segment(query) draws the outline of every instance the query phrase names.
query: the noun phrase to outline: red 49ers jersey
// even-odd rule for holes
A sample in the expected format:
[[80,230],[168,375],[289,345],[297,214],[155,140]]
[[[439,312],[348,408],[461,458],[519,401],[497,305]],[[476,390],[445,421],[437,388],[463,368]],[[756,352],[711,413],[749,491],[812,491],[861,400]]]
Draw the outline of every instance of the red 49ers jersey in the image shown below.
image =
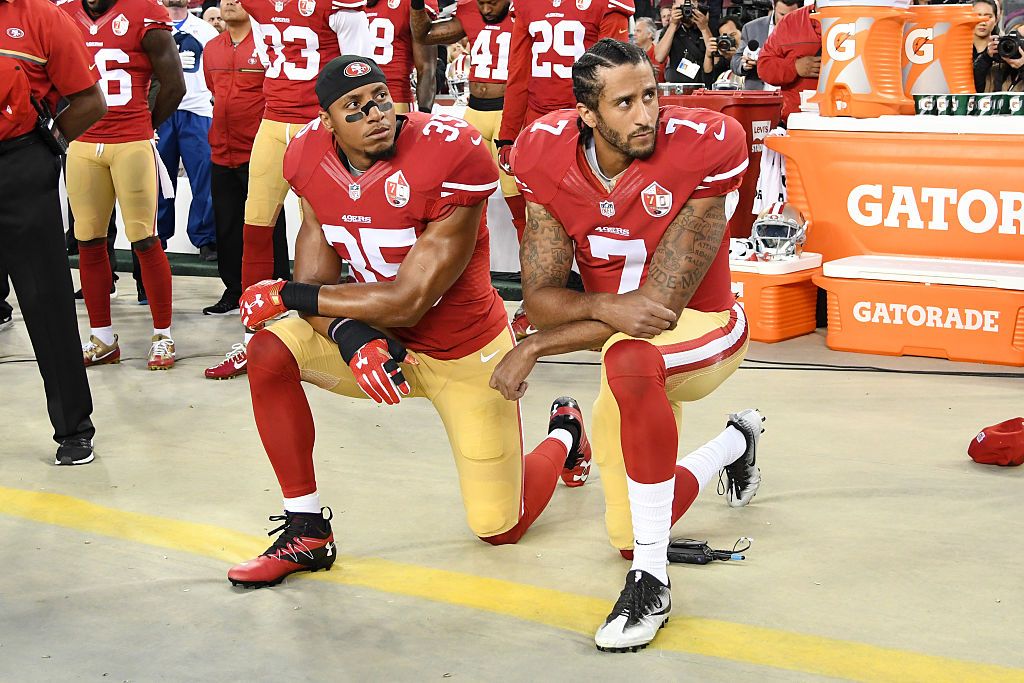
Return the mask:
[[475,0],[459,0],[456,7],[455,16],[460,22],[470,43],[470,66],[468,81],[476,83],[504,83],[508,81],[513,22],[511,9],[499,23],[493,24],[486,23],[480,13]]
[[[512,164],[525,199],[543,205],[562,225],[574,243],[576,261],[588,292],[626,293],[637,289],[646,279],[650,261],[665,231],[688,199],[721,196],[739,187],[748,162],[745,132],[737,120],[715,111],[666,105],[660,109],[655,153],[647,159],[633,161],[609,193],[598,181],[585,158],[577,126],[578,114],[574,109],[546,114],[523,131],[513,147]],[[713,263],[686,307],[707,312],[728,311],[735,302],[730,285],[727,230]]]
[[523,127],[527,109],[540,114],[575,106],[571,77],[572,65],[603,36],[624,41],[628,39],[628,18],[634,14],[633,0],[526,0],[513,8],[514,22],[509,83],[506,95],[500,138],[513,140]]
[[[165,8],[154,0],[116,0],[104,14],[94,21],[85,11],[82,0],[65,0],[58,5],[69,14],[80,30],[86,46],[92,55],[100,77],[100,83],[108,108],[107,114],[78,139],[85,142],[102,143],[118,143],[152,139],[154,135],[152,119],[148,106],[148,97],[152,75],[151,63],[142,46],[143,37],[151,30],[171,30],[170,18]],[[64,36],[68,40],[74,40],[77,36]]]
[[[353,177],[337,153],[332,134],[314,120],[291,141],[284,157],[284,176],[297,194],[310,203],[328,242],[350,266],[354,278],[361,283],[394,280],[401,264],[429,223],[444,219],[458,206],[471,206],[484,202],[497,187],[498,170],[480,134],[466,122],[443,114],[434,117],[416,112],[398,118],[402,123],[394,158],[376,162],[361,176]],[[482,348],[508,324],[504,307],[489,279],[489,233],[482,221],[477,231],[476,249],[464,272],[415,326],[391,330],[411,349],[444,360],[463,357]]]
[[[414,67],[413,54],[413,38],[411,33],[409,0],[379,0],[371,6],[368,2],[366,10],[370,32],[371,56],[381,68],[387,79],[387,84],[393,101],[403,103],[412,103],[412,91],[410,77]],[[436,0],[430,0],[425,3],[425,11],[432,16],[436,16],[437,11]]]
[[252,19],[257,52],[265,68],[264,94],[266,101],[265,118],[286,123],[305,123],[317,117],[319,107],[315,92],[315,79],[324,65],[342,54],[337,33],[331,25],[332,17],[339,12],[358,11],[364,7],[366,0],[242,0],[243,7]]

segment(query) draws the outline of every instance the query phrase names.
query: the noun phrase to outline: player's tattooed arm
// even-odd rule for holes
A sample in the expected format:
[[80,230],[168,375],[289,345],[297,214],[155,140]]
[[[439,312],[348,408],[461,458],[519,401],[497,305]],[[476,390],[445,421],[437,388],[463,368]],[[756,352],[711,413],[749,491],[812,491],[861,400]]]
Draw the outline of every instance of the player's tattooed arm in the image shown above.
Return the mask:
[[410,13],[410,26],[412,35],[417,42],[423,45],[450,45],[467,36],[459,18],[453,17],[443,22],[432,22],[426,11],[422,9],[412,9]]
[[176,45],[168,30],[149,30],[143,38],[141,44],[151,63],[154,78],[161,83],[152,108],[152,124],[155,130],[177,110],[179,104],[186,91],[180,59]]
[[678,315],[687,305],[708,271],[720,248],[727,224],[725,213],[725,196],[689,200],[682,208],[663,235],[650,263],[647,279],[638,291],[645,296],[664,305]]
[[414,41],[412,48],[414,65],[417,77],[416,98],[419,111],[430,112],[435,100],[436,88],[437,48]]

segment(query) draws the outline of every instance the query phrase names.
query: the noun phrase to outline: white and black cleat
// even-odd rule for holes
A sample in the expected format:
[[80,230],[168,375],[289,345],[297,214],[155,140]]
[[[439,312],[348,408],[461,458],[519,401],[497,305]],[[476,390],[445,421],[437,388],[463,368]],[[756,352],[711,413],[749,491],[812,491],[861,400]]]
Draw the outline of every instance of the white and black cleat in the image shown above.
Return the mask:
[[663,584],[654,576],[644,570],[631,570],[627,575],[625,585],[614,607],[604,623],[595,633],[595,642],[598,650],[618,653],[635,652],[645,648],[668,621],[671,605],[670,586]]
[[726,426],[732,426],[742,433],[746,442],[746,449],[743,455],[725,469],[726,478],[725,489],[728,505],[732,507],[744,507],[755,496],[761,482],[760,470],[756,465],[756,457],[759,440],[764,431],[763,423],[765,419],[757,409],[747,409],[730,415]]

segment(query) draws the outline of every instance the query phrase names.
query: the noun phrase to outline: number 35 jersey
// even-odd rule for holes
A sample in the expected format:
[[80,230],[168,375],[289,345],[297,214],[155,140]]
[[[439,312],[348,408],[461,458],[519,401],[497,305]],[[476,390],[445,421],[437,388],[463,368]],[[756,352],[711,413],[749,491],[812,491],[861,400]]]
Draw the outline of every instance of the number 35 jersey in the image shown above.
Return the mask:
[[[663,105],[660,109],[655,152],[649,158],[634,160],[620,176],[610,193],[597,179],[585,157],[575,110],[557,111],[540,118],[520,134],[510,159],[525,199],[544,206],[559,221],[575,245],[575,255],[587,292],[626,293],[637,289],[646,280],[650,262],[667,228],[690,199],[722,196],[739,187],[748,163],[747,144],[744,129],[734,118],[710,110]],[[728,263],[728,229],[708,271],[686,308],[709,312],[727,311],[734,305]]]
[[[448,217],[456,208],[483,203],[497,187],[498,170],[478,131],[455,117],[412,113],[400,117],[396,154],[390,159],[377,161],[364,174],[353,178],[338,153],[331,133],[314,120],[291,141],[284,158],[284,175],[296,193],[310,204],[327,241],[350,266],[351,275],[359,282],[394,281],[404,259],[430,224]],[[504,307],[489,278],[489,233],[483,220],[476,230],[476,245],[472,257],[461,275],[416,325],[391,331],[411,349],[445,361],[474,353],[499,334],[508,323]],[[416,277],[415,273],[404,273],[402,277]]]
[[[105,14],[94,20],[85,11],[82,0],[65,0],[58,5],[68,13],[80,30],[86,46],[92,55],[100,77],[100,83],[108,108],[107,114],[78,139],[84,142],[97,143],[121,143],[152,139],[154,135],[152,119],[148,106],[148,97],[152,76],[151,63],[142,46],[143,37],[151,30],[171,30],[170,19],[166,9],[154,0],[118,0],[112,4]],[[73,40],[76,36],[65,36],[64,39]]]
[[242,0],[242,6],[250,14],[257,54],[265,69],[264,94],[266,101],[265,118],[284,123],[305,123],[317,117],[319,107],[315,92],[315,80],[323,66],[343,53],[369,55],[369,35],[366,18],[362,11],[366,0]]

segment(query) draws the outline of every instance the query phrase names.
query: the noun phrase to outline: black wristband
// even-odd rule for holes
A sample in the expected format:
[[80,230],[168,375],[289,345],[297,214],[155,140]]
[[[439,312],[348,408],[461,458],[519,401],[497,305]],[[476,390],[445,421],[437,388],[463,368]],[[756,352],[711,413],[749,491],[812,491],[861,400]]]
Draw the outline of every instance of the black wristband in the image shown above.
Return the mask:
[[343,359],[348,363],[354,358],[359,349],[371,341],[378,339],[383,339],[387,341],[389,351],[396,362],[402,362],[407,352],[404,346],[400,341],[389,338],[382,332],[360,321],[348,318],[336,318],[328,326],[328,335],[339,347]]
[[500,149],[505,146],[514,144],[514,140],[508,140],[496,139],[493,141],[496,149]]
[[423,11],[425,8],[425,0],[410,0],[410,8],[413,10]]
[[321,286],[303,283],[287,282],[283,286],[280,292],[282,302],[287,309],[319,315],[318,297]]

